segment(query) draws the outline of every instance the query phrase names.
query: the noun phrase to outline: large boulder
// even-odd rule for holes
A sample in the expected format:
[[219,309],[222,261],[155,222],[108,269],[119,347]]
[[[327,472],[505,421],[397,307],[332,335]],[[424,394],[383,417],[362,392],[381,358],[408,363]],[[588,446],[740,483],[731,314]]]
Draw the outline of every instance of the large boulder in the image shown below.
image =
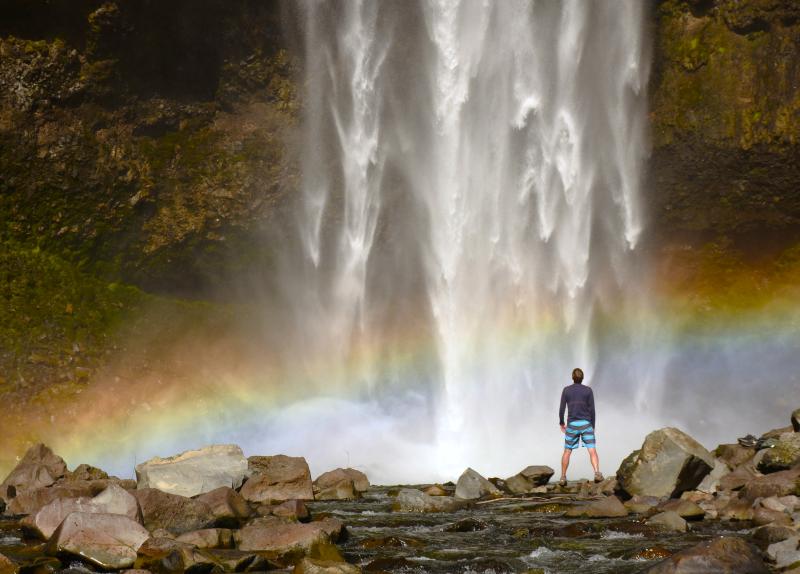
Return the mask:
[[703,572],[713,572],[717,574],[768,574],[768,569],[759,555],[758,550],[741,538],[733,537],[720,537],[699,544],[688,549],[674,554],[663,561],[645,570],[649,574],[693,574]]
[[9,502],[7,511],[11,514],[18,515],[29,515],[34,514],[52,501],[63,498],[93,497],[107,488],[110,483],[106,480],[99,481],[77,481],[60,483],[53,486],[38,488],[21,492]]
[[101,568],[108,569],[119,569],[128,568],[134,565],[139,547],[148,539],[149,533],[142,525],[124,515],[75,512],[66,517],[54,534],[47,546],[47,552],[52,555],[68,554],[90,562]]
[[437,512],[450,512],[458,509],[463,503],[449,496],[434,496],[428,495],[418,490],[405,488],[400,491],[394,501],[392,507],[393,511],[398,512],[418,512],[422,513]]
[[28,450],[17,465],[0,485],[0,497],[8,501],[22,492],[52,485],[67,473],[67,465],[61,457],[53,453],[50,448],[42,444],[36,444]]
[[481,498],[485,496],[499,496],[503,493],[487,479],[471,468],[467,468],[458,479],[455,491],[455,498],[465,500],[473,500]]
[[601,518],[620,517],[627,516],[629,511],[616,496],[609,496],[584,504],[576,505],[569,508],[565,511],[565,516],[570,517]]
[[800,433],[792,432],[780,435],[777,441],[772,448],[766,449],[757,466],[758,470],[765,474],[789,469],[800,464]]
[[301,457],[291,457],[284,455],[274,456],[255,456],[248,459],[251,476],[244,484],[239,492],[248,501],[258,503],[266,503],[281,502],[294,499],[301,500],[314,500],[312,481],[309,468],[305,459]]
[[251,517],[252,511],[249,505],[239,493],[229,487],[220,487],[214,490],[195,497],[196,501],[206,504],[211,510],[214,520],[214,525],[220,527],[236,527]]
[[93,498],[60,498],[53,501],[39,510],[36,514],[27,516],[21,523],[26,532],[47,541],[67,516],[73,512],[112,514],[120,514],[140,523],[142,519],[137,500],[129,493],[115,484],[111,484],[104,491]]
[[763,476],[755,478],[747,483],[742,490],[742,495],[749,500],[774,496],[780,497],[790,495],[800,495],[800,466],[792,469],[773,473]]
[[167,493],[157,489],[147,488],[132,492],[140,505],[144,526],[151,531],[162,529],[176,535],[213,526],[215,522],[215,515],[209,505],[201,501]]
[[167,458],[155,457],[136,466],[137,487],[141,489],[146,488],[155,488],[173,494],[189,497],[208,492],[223,486],[238,488],[242,483],[247,473],[248,463],[240,447],[233,445],[213,445],[196,450],[192,450]]
[[505,480],[506,487],[512,494],[524,494],[532,492],[536,488],[547,484],[555,471],[550,466],[528,466],[517,474]]
[[619,487],[630,495],[647,495],[663,497],[678,497],[683,491],[695,489],[714,466],[714,458],[707,450],[690,436],[677,429],[669,427],[655,431],[647,436],[640,450],[634,452],[623,461],[617,473]]
[[360,498],[361,493],[369,489],[369,482],[365,474],[354,469],[343,469],[339,468],[322,474],[313,483],[316,500],[343,500]]
[[279,556],[293,555],[302,556],[310,553],[315,546],[332,542],[334,531],[327,525],[322,522],[314,522],[305,524],[290,521],[275,517],[256,518],[236,533],[238,548],[245,551],[255,551],[273,553]]

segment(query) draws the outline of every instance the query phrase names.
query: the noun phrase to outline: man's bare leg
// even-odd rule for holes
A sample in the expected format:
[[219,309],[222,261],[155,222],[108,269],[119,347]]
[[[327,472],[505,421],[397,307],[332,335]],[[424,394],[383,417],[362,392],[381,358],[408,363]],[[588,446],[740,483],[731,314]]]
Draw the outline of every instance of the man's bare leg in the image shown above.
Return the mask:
[[570,462],[571,450],[569,449],[565,449],[562,455],[561,466],[562,473],[561,474],[561,479],[566,481],[566,475],[568,467]]
[[593,468],[595,473],[599,472],[599,459],[595,448],[587,448],[589,455],[591,464]]

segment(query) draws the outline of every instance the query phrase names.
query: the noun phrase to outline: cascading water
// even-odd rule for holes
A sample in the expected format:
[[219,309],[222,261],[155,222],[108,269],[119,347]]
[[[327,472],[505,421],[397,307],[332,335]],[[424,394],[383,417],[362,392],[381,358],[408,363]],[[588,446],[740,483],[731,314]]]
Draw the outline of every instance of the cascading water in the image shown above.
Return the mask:
[[[350,368],[326,374],[326,383],[314,392],[356,387],[353,404],[370,405],[364,417],[391,420],[386,433],[405,434],[409,444],[404,456],[417,456],[415,474],[390,461],[402,451],[379,447],[386,435],[366,431],[360,437],[366,451],[378,479],[452,477],[468,465],[479,465],[490,473],[511,472],[559,451],[556,404],[573,366],[582,366],[597,389],[601,437],[626,432],[610,423],[614,400],[642,387],[646,375],[619,355],[629,355],[640,337],[636,325],[626,319],[643,301],[635,248],[642,229],[641,174],[645,155],[646,89],[649,65],[642,2],[420,0],[327,2],[307,0],[304,10],[306,85],[306,137],[303,152],[303,193],[298,212],[302,254],[292,259],[293,272],[285,274],[297,338],[306,357],[325,357]],[[636,446],[622,439],[620,449]]]

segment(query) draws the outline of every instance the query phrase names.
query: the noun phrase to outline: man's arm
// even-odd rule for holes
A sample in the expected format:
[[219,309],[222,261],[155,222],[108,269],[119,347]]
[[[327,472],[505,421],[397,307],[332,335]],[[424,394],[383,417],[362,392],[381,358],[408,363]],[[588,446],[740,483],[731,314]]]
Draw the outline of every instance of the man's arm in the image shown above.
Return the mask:
[[560,401],[559,416],[559,425],[563,427],[565,425],[564,420],[564,416],[566,405],[566,389],[563,389]]
[[590,423],[594,429],[596,423],[594,398],[592,389],[590,388],[589,400],[588,400],[590,411]]

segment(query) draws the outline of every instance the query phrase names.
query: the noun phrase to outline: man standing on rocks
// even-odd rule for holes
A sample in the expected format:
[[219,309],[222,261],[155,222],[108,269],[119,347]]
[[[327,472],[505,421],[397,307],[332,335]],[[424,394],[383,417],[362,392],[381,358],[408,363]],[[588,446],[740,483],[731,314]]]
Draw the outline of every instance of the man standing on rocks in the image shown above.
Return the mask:
[[[559,423],[561,430],[565,435],[565,443],[561,467],[562,471],[559,483],[562,487],[567,484],[566,475],[570,460],[572,450],[578,448],[580,441],[587,448],[594,473],[595,482],[603,481],[603,477],[599,469],[599,461],[595,446],[594,428],[595,424],[595,413],[594,398],[592,389],[583,385],[584,373],[580,368],[575,368],[572,373],[573,384],[563,388],[559,411]],[[565,408],[568,408],[567,426],[564,421]]]

